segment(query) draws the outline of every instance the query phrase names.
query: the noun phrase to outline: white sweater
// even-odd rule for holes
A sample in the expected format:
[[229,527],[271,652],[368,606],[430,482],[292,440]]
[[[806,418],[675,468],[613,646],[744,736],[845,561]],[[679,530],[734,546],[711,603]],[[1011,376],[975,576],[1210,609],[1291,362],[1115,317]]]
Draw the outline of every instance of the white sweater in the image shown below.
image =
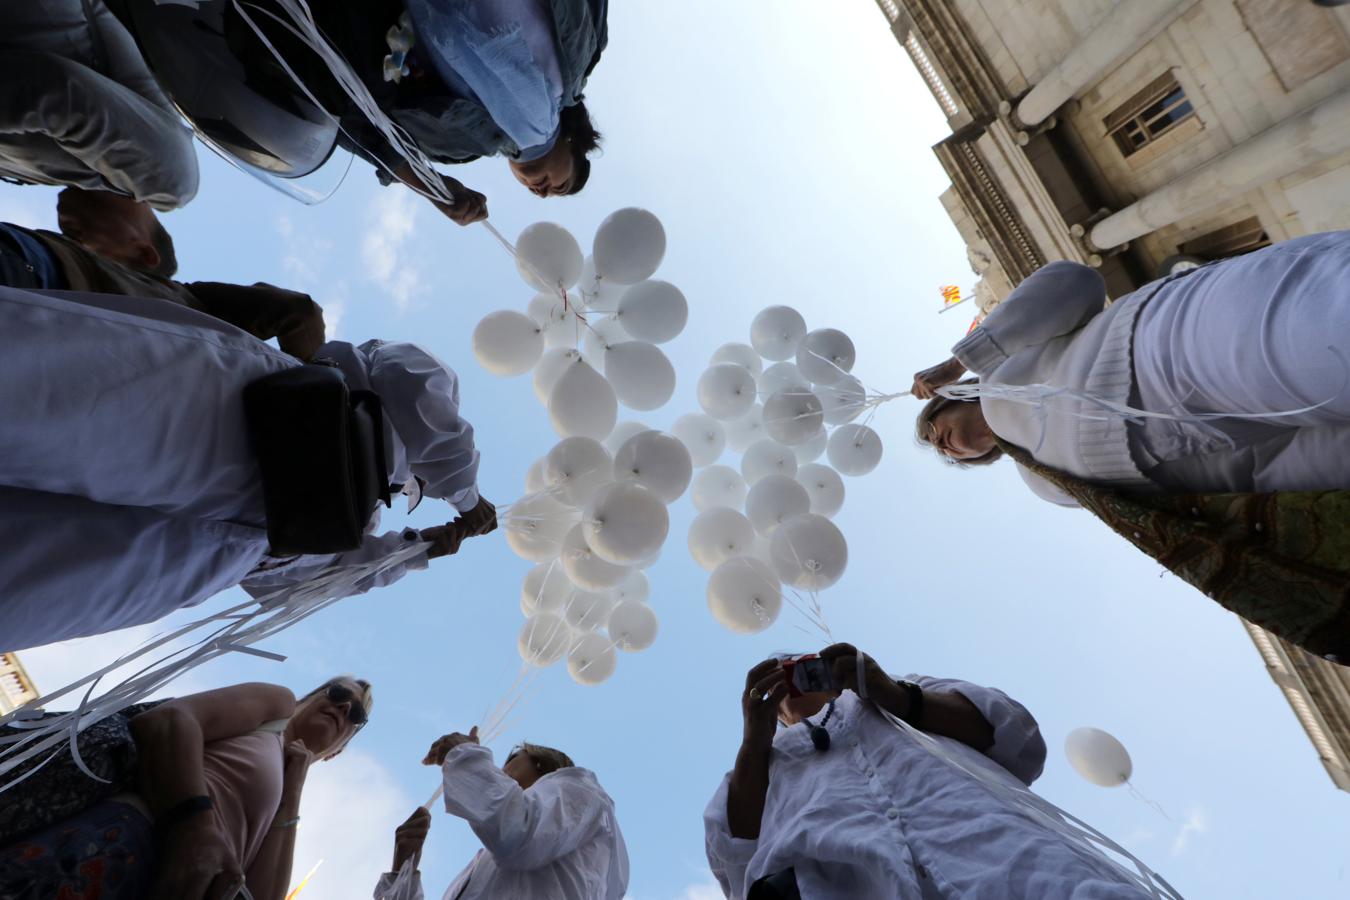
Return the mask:
[[[1129,403],[1133,383],[1132,336],[1139,312],[1157,286],[1128,295],[1105,309],[1105,284],[1096,270],[1080,264],[1057,260],[1026,278],[983,322],[952,349],[955,357],[984,382],[1020,385],[1045,384],[1072,389],[1110,402]],[[1156,486],[1143,475],[1131,455],[1125,421],[1117,416],[1106,416],[1072,397],[1055,397],[1044,410],[1008,400],[983,397],[980,402],[988,424],[997,436],[1027,450],[1043,464],[1104,486],[1156,490]]]

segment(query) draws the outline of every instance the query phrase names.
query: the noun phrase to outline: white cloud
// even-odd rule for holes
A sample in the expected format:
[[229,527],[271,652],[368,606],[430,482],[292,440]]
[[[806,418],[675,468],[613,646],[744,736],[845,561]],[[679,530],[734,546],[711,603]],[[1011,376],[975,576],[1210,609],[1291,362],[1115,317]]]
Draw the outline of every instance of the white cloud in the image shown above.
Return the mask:
[[309,772],[302,800],[292,872],[293,885],[299,882],[320,859],[322,864],[301,897],[334,900],[369,897],[380,874],[388,869],[392,858],[394,829],[412,812],[416,802],[408,799],[382,764],[372,756],[350,747],[332,761],[314,763]]
[[284,214],[279,216],[276,225],[282,247],[282,267],[288,278],[287,287],[298,290],[313,291],[326,267],[327,258],[332,248],[331,242],[311,234],[298,231],[289,216]]
[[1206,833],[1208,829],[1207,815],[1202,808],[1194,808],[1190,813],[1178,832],[1172,846],[1172,856],[1179,856],[1187,850],[1192,836]]
[[416,194],[403,187],[392,186],[377,194],[371,204],[368,222],[361,249],[362,259],[368,270],[368,278],[378,284],[390,297],[400,313],[407,309],[420,283],[420,272],[407,253],[406,244],[413,232],[420,201]]

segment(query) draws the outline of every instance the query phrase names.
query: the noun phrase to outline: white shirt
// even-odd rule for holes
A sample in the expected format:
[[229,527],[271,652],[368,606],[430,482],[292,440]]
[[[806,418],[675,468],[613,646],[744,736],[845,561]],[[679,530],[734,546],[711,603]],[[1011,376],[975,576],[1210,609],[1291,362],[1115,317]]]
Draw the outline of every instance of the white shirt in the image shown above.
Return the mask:
[[[545,775],[526,791],[495,765],[489,748],[463,743],[451,751],[443,764],[444,800],[447,811],[467,821],[485,847],[448,887],[443,900],[622,900],[629,876],[628,856],[612,801],[591,771],[573,766]],[[396,876],[386,872],[375,889],[375,900],[421,900],[423,892],[415,875],[408,892],[391,893]]]
[[476,485],[479,454],[474,445],[472,425],[461,416],[457,373],[433,355],[415,344],[373,340],[357,345],[335,340],[323,345],[315,356],[333,360],[341,369],[351,390],[369,390],[378,393],[384,413],[389,476],[392,483],[408,483],[414,475],[425,482],[423,496],[444,499],[462,513],[471,510],[479,500]]
[[[729,776],[723,782],[704,813],[707,857],[726,896],[741,900],[755,881],[793,866],[803,899],[816,900],[885,900],[889,898],[1080,900],[1149,896],[1109,860],[1073,845],[961,769],[924,748],[915,737],[891,724],[872,704],[845,691],[827,725],[832,745],[826,753],[814,750],[805,723],[779,730],[774,740],[768,790],[758,840],[736,839],[729,834],[726,811]],[[1036,722],[1024,708],[1000,692],[958,681],[908,676],[927,691],[956,691],[971,701],[994,727],[995,743],[983,754],[955,740],[930,735],[943,751],[969,769],[985,774],[1003,787],[1034,798],[1037,806],[1053,812],[1054,807],[1030,794],[1026,786],[1041,773],[1046,751]],[[819,724],[823,711],[810,719]]]

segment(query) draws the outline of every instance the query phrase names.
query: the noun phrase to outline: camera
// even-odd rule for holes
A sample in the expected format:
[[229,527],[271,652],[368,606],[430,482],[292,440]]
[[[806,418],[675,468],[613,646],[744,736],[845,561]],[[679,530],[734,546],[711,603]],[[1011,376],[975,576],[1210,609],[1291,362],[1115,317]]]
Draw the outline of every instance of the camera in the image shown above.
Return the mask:
[[799,697],[806,693],[823,692],[836,692],[841,689],[834,679],[832,669],[829,663],[815,654],[807,654],[783,659],[782,663],[789,689],[789,697]]

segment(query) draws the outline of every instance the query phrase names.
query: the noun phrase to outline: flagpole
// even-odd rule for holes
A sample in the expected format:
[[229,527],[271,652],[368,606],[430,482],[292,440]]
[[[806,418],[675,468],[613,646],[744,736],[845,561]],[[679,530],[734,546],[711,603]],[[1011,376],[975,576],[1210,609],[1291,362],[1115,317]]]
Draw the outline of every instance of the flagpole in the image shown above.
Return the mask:
[[953,308],[967,302],[970,298],[967,296],[954,303],[944,305],[939,311],[940,314],[944,313]]

